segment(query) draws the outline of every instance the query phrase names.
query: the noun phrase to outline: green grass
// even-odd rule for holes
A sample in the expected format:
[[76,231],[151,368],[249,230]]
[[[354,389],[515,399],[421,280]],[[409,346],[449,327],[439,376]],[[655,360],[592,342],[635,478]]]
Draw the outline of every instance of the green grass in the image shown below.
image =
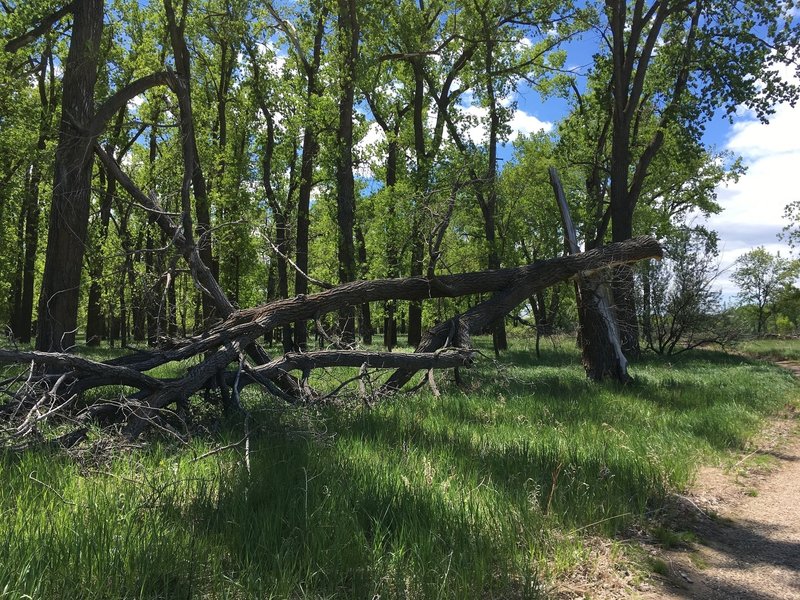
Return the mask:
[[517,338],[497,368],[487,361],[464,374],[465,390],[455,388],[440,374],[441,399],[426,392],[398,397],[375,408],[287,409],[253,391],[245,397],[253,415],[248,471],[242,444],[193,462],[210,449],[242,439],[242,423],[224,423],[216,435],[196,438],[188,447],[151,436],[147,447],[105,459],[85,455],[81,460],[39,451],[0,459],[0,598],[468,598],[540,597],[545,584],[585,560],[584,535],[613,535],[659,506],[667,491],[688,485],[699,463],[743,446],[765,417],[797,398],[797,385],[789,374],[770,365],[712,351],[690,352],[668,362],[649,356],[631,368],[637,380],[628,386],[587,382],[572,342],[543,346],[542,361],[535,361],[531,342]]
[[648,557],[649,566],[652,572],[661,576],[666,577],[669,575],[670,569],[668,564],[663,560],[659,558],[653,557]]
[[737,349],[745,354],[768,360],[787,360],[800,361],[800,339],[758,339],[756,340],[748,340],[737,345]]

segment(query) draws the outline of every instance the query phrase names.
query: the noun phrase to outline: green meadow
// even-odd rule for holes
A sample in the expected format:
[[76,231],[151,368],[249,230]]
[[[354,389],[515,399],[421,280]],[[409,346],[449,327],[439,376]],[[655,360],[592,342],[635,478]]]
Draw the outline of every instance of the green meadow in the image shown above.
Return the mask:
[[0,598],[546,598],[554,583],[584,562],[589,538],[618,536],[631,526],[646,524],[670,493],[689,486],[699,463],[717,461],[730,451],[742,448],[769,416],[798,401],[798,385],[789,373],[766,362],[704,349],[671,358],[646,356],[630,368],[636,381],[625,386],[587,381],[572,339],[542,344],[542,357],[537,360],[530,341],[514,337],[511,350],[497,362],[484,357],[454,385],[451,374],[436,374],[441,398],[426,388],[369,407],[357,401],[317,407],[287,407],[255,390],[243,394],[249,418],[221,420],[210,414],[196,414],[195,434],[187,444],[165,433],[151,432],[134,448],[96,441],[75,455],[42,450],[0,456]]

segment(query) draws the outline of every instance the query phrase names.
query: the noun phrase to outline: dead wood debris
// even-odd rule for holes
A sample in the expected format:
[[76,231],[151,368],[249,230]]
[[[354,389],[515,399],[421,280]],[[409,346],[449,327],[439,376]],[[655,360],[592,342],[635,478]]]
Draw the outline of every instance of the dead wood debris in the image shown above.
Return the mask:
[[[0,407],[0,447],[13,448],[39,443],[69,447],[82,442],[93,423],[114,423],[127,440],[134,440],[149,426],[175,431],[174,419],[189,411],[190,402],[199,392],[215,390],[224,409],[240,411],[239,393],[246,385],[257,385],[288,403],[313,403],[334,398],[340,389],[323,394],[308,385],[311,371],[341,366],[355,369],[355,375],[340,385],[357,384],[361,401],[369,405],[400,390],[416,372],[469,367],[476,358],[469,339],[502,318],[537,290],[585,273],[661,255],[660,245],[651,238],[638,238],[593,250],[514,268],[436,277],[436,283],[425,277],[350,282],[315,294],[274,301],[254,308],[233,311],[223,320],[200,334],[170,342],[157,349],[137,351],[115,359],[98,361],[72,354],[0,349],[0,365],[5,365],[6,378],[0,384],[4,400]],[[322,315],[365,302],[463,296],[477,293],[493,293],[487,300],[427,331],[415,353],[379,352],[351,349],[289,353],[273,360],[256,342],[265,332],[299,320],[317,321]],[[148,374],[155,368],[190,360],[196,362],[175,379]],[[382,385],[375,386],[369,370],[395,369]],[[431,374],[426,380],[436,389]]]

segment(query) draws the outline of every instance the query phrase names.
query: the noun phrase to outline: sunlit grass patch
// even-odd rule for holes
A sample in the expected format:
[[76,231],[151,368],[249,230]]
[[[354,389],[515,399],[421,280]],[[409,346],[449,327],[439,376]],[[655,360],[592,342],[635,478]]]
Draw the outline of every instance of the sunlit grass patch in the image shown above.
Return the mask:
[[475,369],[463,371],[464,388],[456,388],[450,374],[438,374],[440,399],[426,391],[385,401],[370,409],[363,405],[287,408],[252,387],[242,397],[250,412],[248,445],[242,420],[221,420],[187,445],[162,434],[151,434],[145,449],[119,450],[103,460],[77,460],[40,450],[0,459],[0,598],[73,598],[213,598],[362,597],[401,598],[539,597],[548,579],[561,577],[589,557],[584,536],[610,536],[657,510],[666,494],[689,484],[699,462],[744,446],[764,418],[798,395],[792,375],[770,365],[716,352],[697,351],[668,361],[649,356],[630,368],[637,379],[627,386],[586,381],[574,342],[542,343],[542,359],[536,360],[529,341],[514,340],[515,346],[496,363],[483,359]]
[[787,360],[800,361],[800,339],[783,339],[774,338],[770,339],[758,339],[750,340],[740,343],[737,347],[738,350],[746,354],[770,360]]

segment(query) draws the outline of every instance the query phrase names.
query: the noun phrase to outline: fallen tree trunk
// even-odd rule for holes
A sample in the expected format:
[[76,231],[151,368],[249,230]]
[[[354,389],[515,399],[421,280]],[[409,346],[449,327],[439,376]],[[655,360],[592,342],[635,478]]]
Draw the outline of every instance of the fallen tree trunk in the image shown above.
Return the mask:
[[296,370],[307,372],[317,368],[340,367],[400,368],[414,368],[420,370],[443,368],[467,367],[471,365],[474,359],[474,352],[468,349],[448,348],[441,352],[427,353],[401,353],[358,351],[316,351],[304,353],[289,353],[265,365],[253,368],[253,372],[266,377],[273,377],[280,373]]
[[186,359],[203,352],[214,350],[229,342],[252,342],[265,332],[292,321],[314,319],[325,314],[338,311],[339,307],[383,300],[420,300],[442,297],[454,297],[484,293],[516,290],[492,314],[507,308],[507,312],[523,301],[518,299],[521,291],[528,293],[532,290],[548,287],[584,272],[589,272],[613,265],[661,256],[661,247],[654,238],[641,237],[610,245],[583,253],[541,261],[521,267],[443,276],[432,279],[417,277],[350,282],[316,294],[275,301],[255,308],[240,310],[203,333],[174,342],[170,347],[154,352],[145,352],[113,362],[130,366],[139,370],[148,370],[169,362]]
[[[579,271],[555,281],[546,278],[543,272],[540,277],[520,278],[511,286],[495,294],[489,299],[473,307],[464,313],[438,325],[426,332],[416,351],[421,352],[432,352],[444,346],[454,330],[462,332],[459,337],[464,345],[468,345],[468,336],[483,331],[510,312],[538,289],[549,286],[574,276],[583,280],[599,268],[592,268]],[[613,263],[634,261],[646,258],[660,258],[662,254],[661,249],[657,242],[651,238],[634,238],[630,247],[624,247],[614,244],[584,253],[577,253],[545,262],[566,265],[572,264],[569,259],[592,256],[605,256],[604,250],[612,249],[610,253],[615,259]],[[408,382],[416,371],[407,369],[402,369],[393,374],[385,385],[388,390],[400,388]],[[551,275],[560,269],[550,269],[546,272]],[[598,380],[602,377],[591,377]]]
[[[229,317],[200,334],[181,340],[154,351],[144,351],[109,361],[97,362],[72,355],[0,351],[0,363],[28,363],[61,366],[62,372],[55,383],[53,374],[36,375],[33,368],[24,385],[13,391],[7,390],[13,401],[30,409],[44,397],[51,397],[54,406],[58,401],[57,395],[76,395],[94,387],[125,385],[137,390],[128,397],[119,411],[127,417],[126,434],[135,438],[156,415],[172,404],[185,405],[193,394],[212,385],[227,386],[245,370],[245,383],[258,382],[289,401],[307,399],[296,379],[290,393],[275,388],[273,381],[287,378],[288,371],[300,369],[306,375],[311,369],[338,366],[386,368],[398,368],[382,391],[396,391],[420,369],[451,368],[469,365],[473,357],[469,351],[436,352],[445,347],[469,347],[469,335],[485,329],[525,300],[534,291],[587,272],[661,255],[660,245],[653,238],[636,238],[587,252],[543,261],[520,267],[430,278],[418,277],[351,282],[316,294],[275,301],[258,307],[231,312]],[[346,351],[294,353],[272,361],[263,360],[252,366],[244,359],[262,333],[298,320],[314,319],[343,307],[384,300],[420,300],[439,297],[453,297],[494,291],[490,299],[429,331],[415,354]],[[198,356],[205,358],[179,379],[164,379],[145,374],[157,366]],[[230,364],[238,365],[236,371],[227,370]],[[62,386],[56,395],[51,386]]]

